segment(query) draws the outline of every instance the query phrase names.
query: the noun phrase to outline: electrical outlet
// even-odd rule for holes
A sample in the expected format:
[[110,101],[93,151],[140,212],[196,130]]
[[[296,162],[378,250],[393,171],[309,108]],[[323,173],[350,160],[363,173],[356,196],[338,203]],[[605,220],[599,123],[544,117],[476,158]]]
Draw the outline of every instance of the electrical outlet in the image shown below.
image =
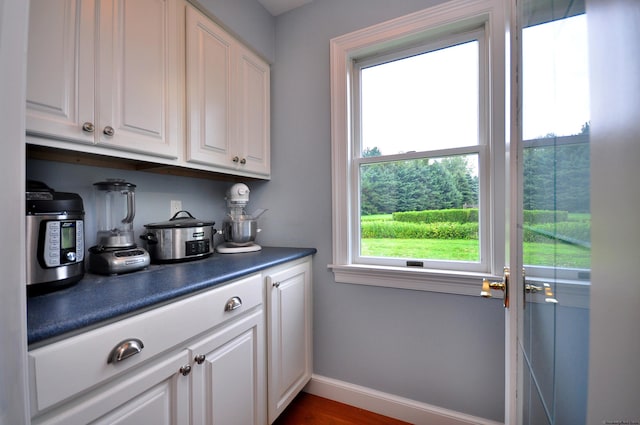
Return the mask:
[[171,200],[170,205],[170,217],[172,217],[178,212],[182,210],[182,204],[181,200]]

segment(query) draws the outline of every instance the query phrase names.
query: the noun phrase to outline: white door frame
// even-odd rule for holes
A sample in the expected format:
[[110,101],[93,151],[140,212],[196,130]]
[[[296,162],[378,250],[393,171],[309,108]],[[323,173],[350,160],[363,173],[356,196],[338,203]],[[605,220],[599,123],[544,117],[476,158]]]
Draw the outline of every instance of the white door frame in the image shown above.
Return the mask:
[[29,412],[27,392],[27,358],[25,236],[25,206],[24,201],[25,179],[25,126],[26,78],[26,54],[29,2],[21,0],[0,0],[0,127],[3,131],[3,153],[0,159],[0,169],[5,180],[9,182],[2,191],[4,207],[0,212],[5,240],[12,241],[11,249],[5,249],[0,257],[0,268],[3,272],[0,289],[0,389],[0,424],[29,424]]
[[505,216],[507,220],[505,242],[506,264],[510,269],[510,281],[509,291],[510,305],[505,311],[505,425],[515,425],[522,422],[521,414],[523,405],[517,394],[522,394],[518,378],[523,369],[519,363],[518,350],[518,336],[522,330],[520,322],[520,313],[523,307],[523,286],[516,283],[523,281],[521,246],[521,231],[516,227],[521,213],[519,203],[522,194],[518,166],[518,159],[521,154],[520,143],[521,135],[520,116],[521,88],[518,82],[518,71],[520,67],[520,41],[518,36],[516,0],[506,0],[505,5],[505,13],[506,65],[508,72],[505,80],[507,96],[507,114],[505,120],[509,126],[506,132],[505,191],[507,210]]

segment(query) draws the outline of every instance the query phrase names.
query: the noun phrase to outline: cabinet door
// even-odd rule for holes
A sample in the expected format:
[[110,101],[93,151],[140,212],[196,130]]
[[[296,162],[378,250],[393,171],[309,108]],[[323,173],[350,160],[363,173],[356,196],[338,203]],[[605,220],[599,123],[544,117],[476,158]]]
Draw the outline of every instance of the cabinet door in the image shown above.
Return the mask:
[[97,91],[98,95],[96,136],[98,143],[110,147],[176,159],[178,151],[178,124],[179,114],[177,94],[177,41],[175,0],[99,1],[99,35],[97,73]]
[[85,396],[80,397],[56,410],[32,419],[33,425],[70,425],[101,424],[136,425],[143,424],[166,425],[180,425],[189,423],[189,378],[180,373],[180,368],[188,365],[188,353],[186,350],[167,359],[156,362],[149,366],[133,372],[125,378],[112,384],[105,385]]
[[264,361],[265,355],[264,343],[263,310],[259,309],[249,315],[237,320],[215,332],[190,348],[193,362],[192,393],[192,425],[212,425],[216,424],[233,425],[264,425],[266,418],[266,394]]
[[94,125],[94,31],[95,25],[93,1],[79,0],[31,0],[30,9],[27,81],[27,100],[26,123],[27,132],[32,135],[47,136],[91,144],[94,140],[94,134],[83,130],[83,124]]
[[286,269],[268,274],[266,280],[269,295],[268,300],[268,399],[269,423],[273,422],[307,383],[311,377],[312,369],[312,328],[311,275],[310,260]]
[[238,87],[239,117],[238,140],[242,143],[236,155],[240,156],[240,160],[236,165],[239,169],[268,176],[270,172],[270,69],[267,63],[245,48],[240,48],[238,58]]
[[186,43],[187,127],[186,158],[189,162],[232,168],[231,155],[231,143],[236,137],[232,123],[233,111],[231,92],[233,75],[232,68],[232,50],[235,43],[231,36],[193,7],[186,7]]

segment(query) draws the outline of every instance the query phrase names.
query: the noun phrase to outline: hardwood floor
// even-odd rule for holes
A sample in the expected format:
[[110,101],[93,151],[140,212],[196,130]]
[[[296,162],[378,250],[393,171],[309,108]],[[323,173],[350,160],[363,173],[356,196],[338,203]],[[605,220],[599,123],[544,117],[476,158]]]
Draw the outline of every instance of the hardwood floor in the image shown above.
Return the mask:
[[295,398],[289,406],[272,425],[409,425],[408,423],[384,416],[379,415],[365,410],[306,393],[302,392]]

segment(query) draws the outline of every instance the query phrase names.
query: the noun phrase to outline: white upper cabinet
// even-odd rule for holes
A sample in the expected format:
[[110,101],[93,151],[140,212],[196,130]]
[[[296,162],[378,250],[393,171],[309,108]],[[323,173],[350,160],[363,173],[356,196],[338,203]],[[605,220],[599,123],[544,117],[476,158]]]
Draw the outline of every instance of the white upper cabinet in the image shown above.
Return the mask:
[[[177,158],[180,138],[180,114],[178,98],[178,44],[175,8],[176,0],[114,0],[95,2],[91,0],[33,0],[31,4],[28,62],[27,132],[32,135],[73,142],[78,142],[168,158]],[[75,151],[82,147],[66,146]]]
[[189,5],[186,9],[186,65],[187,75],[186,79],[187,95],[187,140],[186,149],[188,161],[210,165],[230,166],[227,162],[232,154],[230,145],[237,137],[232,126],[233,110],[231,91],[233,74],[232,63],[232,48],[235,44],[234,39],[205,16]]
[[231,160],[235,160],[235,155],[239,155],[239,162],[236,166],[258,174],[270,174],[270,70],[269,65],[243,46],[240,46],[238,57],[239,62],[237,71],[239,80],[238,95],[237,99],[239,112],[238,116],[239,126],[237,135],[240,148]]
[[231,170],[235,174],[269,178],[270,171],[270,69],[268,64],[237,41],[223,29],[193,7],[187,6],[186,15],[186,58],[187,128],[186,161],[214,167],[214,169]]
[[30,6],[29,36],[27,78],[27,103],[26,126],[29,133],[54,137],[88,143],[94,143],[94,134],[83,130],[84,122],[89,126],[95,126],[94,92],[95,38],[93,21],[95,12],[93,3],[74,0],[55,1],[33,0]]

